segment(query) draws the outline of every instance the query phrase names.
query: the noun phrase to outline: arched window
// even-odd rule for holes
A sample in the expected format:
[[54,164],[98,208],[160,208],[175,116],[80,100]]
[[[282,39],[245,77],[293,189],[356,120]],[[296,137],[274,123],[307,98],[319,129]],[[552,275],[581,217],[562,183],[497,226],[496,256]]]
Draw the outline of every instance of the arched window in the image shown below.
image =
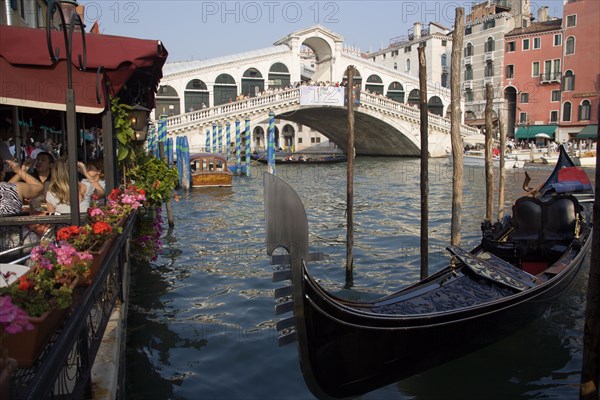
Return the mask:
[[494,51],[495,47],[495,43],[493,38],[489,36],[485,44],[485,52],[490,52]]
[[572,70],[568,70],[565,74],[563,83],[565,92],[566,91],[573,91],[574,89],[575,76]]
[[469,81],[473,79],[473,70],[471,65],[467,65],[465,71],[465,81]]
[[588,100],[583,100],[579,107],[579,120],[590,120],[591,114],[591,102]]
[[471,43],[467,43],[465,50],[465,56],[472,56],[473,54],[473,45]]
[[565,51],[565,55],[571,55],[575,53],[575,38],[572,36],[571,36],[567,38],[566,43]]
[[409,72],[410,70],[410,59],[407,59],[406,62],[406,72]]
[[494,75],[494,70],[493,61],[489,60],[486,63],[484,74],[485,74],[485,77],[493,77]]
[[571,121],[571,103],[569,102],[565,102],[563,106],[563,121],[567,122]]

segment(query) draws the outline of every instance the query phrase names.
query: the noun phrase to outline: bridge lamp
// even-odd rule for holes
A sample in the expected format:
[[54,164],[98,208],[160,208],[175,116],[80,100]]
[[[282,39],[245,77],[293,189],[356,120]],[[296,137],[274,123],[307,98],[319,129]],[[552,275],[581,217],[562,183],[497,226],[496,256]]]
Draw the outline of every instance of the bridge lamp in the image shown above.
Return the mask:
[[129,114],[130,118],[131,126],[135,133],[134,140],[136,142],[144,142],[146,139],[148,129],[149,115],[151,110],[141,105],[137,104],[130,110]]

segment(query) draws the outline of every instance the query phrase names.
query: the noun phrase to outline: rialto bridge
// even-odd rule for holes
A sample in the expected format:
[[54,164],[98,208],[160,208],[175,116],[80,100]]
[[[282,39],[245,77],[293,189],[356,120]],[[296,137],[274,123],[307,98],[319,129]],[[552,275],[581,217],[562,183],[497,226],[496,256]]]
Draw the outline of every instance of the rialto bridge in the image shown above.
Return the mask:
[[[357,155],[415,156],[420,153],[419,81],[413,77],[393,69],[381,66],[344,47],[342,37],[320,26],[316,26],[290,34],[276,42],[273,47],[209,60],[165,64],[154,115],[156,119],[162,114],[167,114],[167,134],[187,136],[193,150],[205,147],[207,133],[217,124],[222,131],[228,123],[232,132],[236,120],[241,122],[242,130],[246,119],[251,121],[251,149],[264,147],[270,111],[275,113],[277,146],[300,148],[310,144],[302,132],[308,127],[324,136],[343,150],[347,152],[347,112],[345,107],[321,105],[301,105],[299,82],[310,81],[332,86],[345,81],[347,66],[354,65],[357,71],[353,81],[361,86],[360,106],[355,109],[355,150]],[[431,157],[444,156],[450,145],[450,120],[446,117],[450,100],[449,89],[428,84],[429,148]],[[479,136],[479,131],[461,124],[461,135],[466,136]]]

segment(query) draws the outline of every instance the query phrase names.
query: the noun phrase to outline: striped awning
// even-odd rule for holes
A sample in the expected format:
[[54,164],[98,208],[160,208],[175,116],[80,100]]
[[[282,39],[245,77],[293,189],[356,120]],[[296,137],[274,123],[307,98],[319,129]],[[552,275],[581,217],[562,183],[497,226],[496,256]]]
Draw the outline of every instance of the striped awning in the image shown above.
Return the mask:
[[597,138],[598,130],[598,125],[596,124],[591,124],[593,125],[588,125],[585,127],[576,135],[576,139],[595,139]]
[[533,125],[531,126],[519,127],[515,135],[516,139],[535,139],[536,135],[542,133],[549,135],[551,139],[554,139],[557,126],[555,125]]

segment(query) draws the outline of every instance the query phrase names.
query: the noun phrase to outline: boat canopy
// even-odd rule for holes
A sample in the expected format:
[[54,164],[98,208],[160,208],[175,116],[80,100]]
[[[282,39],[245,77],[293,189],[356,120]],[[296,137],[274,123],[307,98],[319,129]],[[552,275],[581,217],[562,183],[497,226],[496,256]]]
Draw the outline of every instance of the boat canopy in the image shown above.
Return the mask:
[[544,133],[550,136],[551,140],[555,138],[555,133],[557,126],[555,125],[533,125],[529,126],[519,127],[515,135],[516,139],[535,139],[537,134]]
[[595,139],[597,138],[598,130],[598,125],[596,124],[592,124],[586,126],[577,134],[576,139]]

